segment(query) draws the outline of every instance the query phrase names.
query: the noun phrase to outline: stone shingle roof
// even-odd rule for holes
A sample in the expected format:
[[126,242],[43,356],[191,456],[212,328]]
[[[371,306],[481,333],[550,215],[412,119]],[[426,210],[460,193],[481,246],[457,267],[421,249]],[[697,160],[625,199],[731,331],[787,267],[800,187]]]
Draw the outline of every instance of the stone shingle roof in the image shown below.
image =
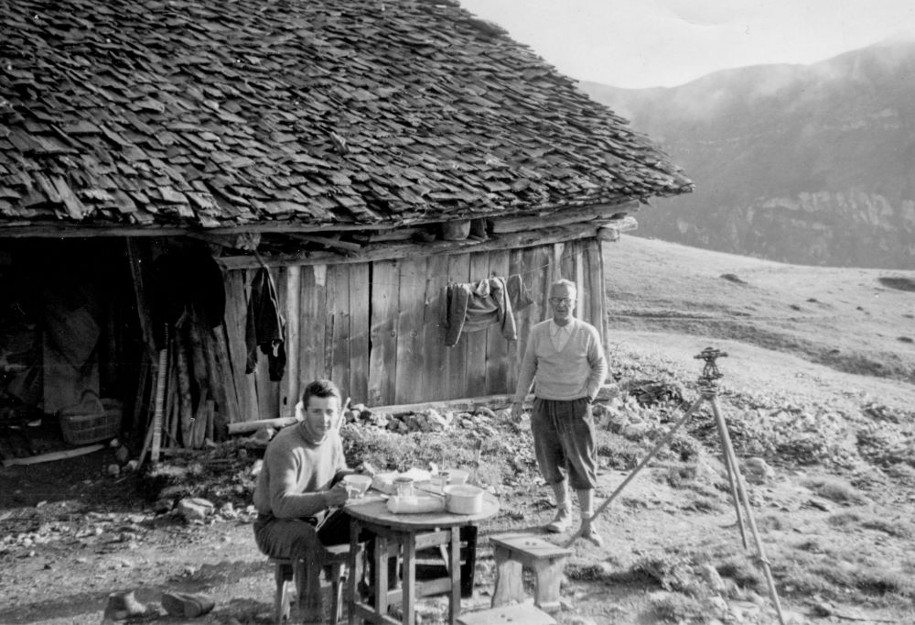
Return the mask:
[[290,220],[312,224],[387,224],[502,214],[680,193],[691,185],[646,139],[628,129],[626,122],[576,89],[573,83],[497,28],[476,19],[451,0],[0,0],[0,228],[55,223],[208,228]]

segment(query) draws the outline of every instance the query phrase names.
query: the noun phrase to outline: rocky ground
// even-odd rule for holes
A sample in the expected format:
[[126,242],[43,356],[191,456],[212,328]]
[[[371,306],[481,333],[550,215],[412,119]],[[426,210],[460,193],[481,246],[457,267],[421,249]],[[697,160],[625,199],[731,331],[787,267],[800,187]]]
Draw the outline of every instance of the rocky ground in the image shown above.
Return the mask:
[[[600,500],[611,494],[697,396],[696,381],[702,364],[692,357],[711,343],[727,352],[720,401],[744,473],[753,514],[787,623],[915,623],[915,390],[904,371],[913,357],[901,320],[910,308],[911,292],[879,290],[880,306],[858,316],[878,277],[858,272],[851,286],[845,274],[798,268],[811,283],[791,279],[791,267],[729,257],[683,258],[654,241],[622,247],[630,272],[614,275],[610,289],[610,357],[615,379],[599,404]],[[271,623],[273,571],[252,542],[250,494],[266,432],[248,439],[238,438],[192,457],[171,457],[155,471],[110,473],[112,463],[125,468],[114,447],[72,460],[0,469],[0,624],[100,623],[110,593],[130,591],[149,611],[135,622]],[[558,622],[564,625],[768,624],[778,623],[751,533],[744,548],[720,457],[721,446],[711,413],[704,407],[620,494],[597,523],[607,542],[601,550],[579,540],[565,570]],[[504,410],[491,407],[393,418],[354,412],[343,431],[350,460],[368,460],[380,468],[403,470],[415,466],[465,467],[503,503],[499,516],[482,525],[474,597],[463,601],[465,611],[488,606],[493,582],[490,536],[507,531],[537,531],[553,515],[546,488],[536,473],[527,421],[513,422]],[[216,600],[212,612],[191,621],[166,615],[160,603],[164,592],[206,593]],[[715,289],[724,274],[740,277],[750,295],[732,301]],[[417,607],[423,624],[442,623],[445,603],[432,598]],[[803,308],[833,307],[828,317],[796,315],[783,319],[783,308],[794,301]],[[674,328],[670,310],[691,312]],[[662,277],[645,289],[647,269]],[[675,270],[692,267],[689,277],[678,279]],[[178,505],[194,497],[211,504]],[[875,363],[897,363],[881,372]]]

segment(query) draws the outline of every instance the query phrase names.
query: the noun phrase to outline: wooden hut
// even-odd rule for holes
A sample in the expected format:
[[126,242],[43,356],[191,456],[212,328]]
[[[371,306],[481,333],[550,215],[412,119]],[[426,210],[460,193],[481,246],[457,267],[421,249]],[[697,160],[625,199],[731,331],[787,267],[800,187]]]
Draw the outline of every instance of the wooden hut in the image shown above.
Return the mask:
[[[143,425],[159,378],[167,382],[165,413],[216,414],[216,436],[224,423],[289,415],[303,380],[327,375],[338,382],[353,402],[374,406],[511,392],[529,326],[545,317],[548,283],[561,276],[581,283],[578,315],[602,328],[604,268],[600,243],[635,225],[632,216],[641,201],[688,191],[691,185],[657,148],[526,48],[449,0],[321,0],[302,2],[187,0],[38,1],[0,2],[0,288],[13,283],[25,293],[63,273],[69,286],[94,275],[94,304],[100,394],[119,398]],[[533,304],[514,312],[518,340],[509,340],[499,325],[462,335],[454,347],[445,347],[448,286],[518,275]],[[279,380],[272,379],[262,353],[252,374],[246,373],[246,330],[253,279],[269,267],[285,326],[286,365]],[[172,280],[183,281],[181,297],[192,300],[213,285],[212,258],[221,271],[224,299],[217,321],[176,332],[174,316],[158,315]],[[7,338],[35,332],[32,353],[47,352],[48,331],[42,322],[4,310]],[[0,356],[11,380],[38,366],[48,384],[47,362],[27,362],[7,346]],[[172,272],[164,278],[155,263],[170,257]]]

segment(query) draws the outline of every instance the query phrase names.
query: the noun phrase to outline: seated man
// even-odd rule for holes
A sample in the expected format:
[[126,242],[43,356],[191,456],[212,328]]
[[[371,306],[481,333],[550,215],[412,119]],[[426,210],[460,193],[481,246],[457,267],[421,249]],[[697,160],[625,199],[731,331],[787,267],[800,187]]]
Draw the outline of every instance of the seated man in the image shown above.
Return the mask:
[[[341,479],[343,475],[355,472],[347,468],[339,432],[341,418],[341,394],[335,384],[328,380],[317,380],[307,385],[302,396],[303,420],[280,431],[266,448],[263,467],[257,481],[253,499],[258,515],[254,528],[256,543],[262,552],[272,557],[285,558],[305,558],[307,569],[320,571],[320,546],[349,543],[349,521],[338,509],[348,500],[348,493]],[[320,609],[320,585],[316,575],[308,576],[306,594],[310,600],[306,609],[319,618],[314,612]]]

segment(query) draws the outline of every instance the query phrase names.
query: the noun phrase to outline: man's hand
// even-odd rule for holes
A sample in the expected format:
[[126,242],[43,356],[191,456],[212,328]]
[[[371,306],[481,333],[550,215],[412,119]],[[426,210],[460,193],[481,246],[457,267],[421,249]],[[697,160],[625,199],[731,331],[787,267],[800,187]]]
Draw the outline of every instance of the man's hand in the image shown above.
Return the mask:
[[523,406],[521,402],[513,402],[511,405],[511,418],[515,421],[520,420],[523,410]]
[[325,493],[325,497],[328,507],[339,507],[345,504],[349,497],[349,495],[345,484],[342,481],[338,483]]
[[376,468],[368,462],[364,462],[355,470],[361,474],[373,477],[377,472]]

